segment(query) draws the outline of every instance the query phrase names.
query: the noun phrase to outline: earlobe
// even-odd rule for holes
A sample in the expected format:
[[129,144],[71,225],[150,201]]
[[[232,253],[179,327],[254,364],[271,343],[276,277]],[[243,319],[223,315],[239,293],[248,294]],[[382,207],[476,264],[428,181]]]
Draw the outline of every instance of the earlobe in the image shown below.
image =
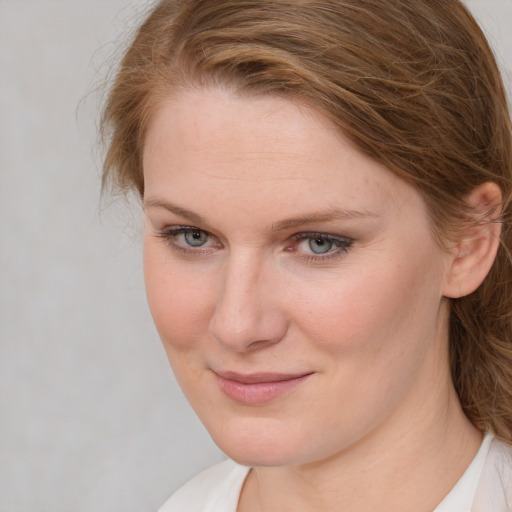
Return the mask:
[[500,220],[502,196],[499,186],[491,182],[486,182],[473,190],[466,199],[467,203],[471,210],[474,221],[464,228],[460,238],[454,246],[450,266],[447,272],[443,289],[443,295],[450,298],[459,298],[474,292],[481,284],[489,272],[494,262],[500,244],[501,224]]

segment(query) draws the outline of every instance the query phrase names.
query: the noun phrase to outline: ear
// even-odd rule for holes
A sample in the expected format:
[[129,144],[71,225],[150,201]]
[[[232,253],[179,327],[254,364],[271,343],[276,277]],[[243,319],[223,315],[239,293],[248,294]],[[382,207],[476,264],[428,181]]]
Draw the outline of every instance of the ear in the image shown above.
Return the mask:
[[473,190],[466,199],[475,221],[471,224],[464,228],[459,241],[454,244],[452,256],[445,278],[443,289],[443,295],[452,298],[458,298],[470,294],[478,288],[489,272],[493,264],[500,244],[501,224],[498,219],[501,213],[502,194],[498,185],[491,182],[486,182]]

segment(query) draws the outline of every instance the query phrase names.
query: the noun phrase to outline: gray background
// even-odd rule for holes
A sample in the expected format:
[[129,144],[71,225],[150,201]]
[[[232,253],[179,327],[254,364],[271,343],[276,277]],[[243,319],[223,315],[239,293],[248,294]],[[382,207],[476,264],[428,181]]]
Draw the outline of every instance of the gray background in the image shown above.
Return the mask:
[[[156,510],[174,488],[200,469],[223,458],[184,401],[171,373],[146,307],[142,277],[139,209],[120,200],[100,203],[99,190],[100,157],[96,144],[96,128],[103,83],[121,44],[149,4],[140,0],[0,0],[0,508],[0,512],[147,512]],[[512,72],[512,0],[473,0],[467,1],[485,28],[500,59],[510,92]]]

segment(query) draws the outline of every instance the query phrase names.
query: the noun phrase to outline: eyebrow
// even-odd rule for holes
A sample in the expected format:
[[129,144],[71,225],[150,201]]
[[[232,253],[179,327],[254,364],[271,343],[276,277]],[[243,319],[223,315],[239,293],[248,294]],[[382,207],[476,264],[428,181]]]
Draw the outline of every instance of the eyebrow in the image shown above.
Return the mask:
[[[316,212],[302,216],[286,219],[272,224],[272,231],[281,231],[308,224],[338,221],[343,220],[370,217],[377,217],[377,214],[365,210],[361,211],[341,209],[335,209]],[[180,206],[161,199],[153,198],[144,199],[144,208],[158,207],[163,208],[192,222],[198,224],[207,224],[206,219],[197,213]]]
[[317,212],[297,217],[282,220],[272,225],[272,231],[278,231],[285,230],[308,224],[330,222],[351,219],[370,217],[378,217],[375,213],[367,211],[363,211],[339,209],[329,209],[331,210]]
[[155,198],[151,198],[147,199],[144,199],[144,209],[155,207],[163,208],[194,223],[201,224],[206,224],[206,219],[200,215],[192,211],[164,200],[162,200]]

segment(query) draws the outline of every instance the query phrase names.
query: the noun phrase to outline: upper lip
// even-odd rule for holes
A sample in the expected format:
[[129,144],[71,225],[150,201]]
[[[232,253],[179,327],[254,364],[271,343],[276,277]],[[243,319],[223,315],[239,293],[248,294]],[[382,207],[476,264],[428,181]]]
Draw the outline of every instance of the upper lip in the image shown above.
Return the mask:
[[278,382],[292,380],[307,376],[314,372],[283,373],[260,372],[256,373],[241,373],[230,371],[213,372],[218,376],[222,378],[238,382],[244,384],[252,384],[263,383]]

